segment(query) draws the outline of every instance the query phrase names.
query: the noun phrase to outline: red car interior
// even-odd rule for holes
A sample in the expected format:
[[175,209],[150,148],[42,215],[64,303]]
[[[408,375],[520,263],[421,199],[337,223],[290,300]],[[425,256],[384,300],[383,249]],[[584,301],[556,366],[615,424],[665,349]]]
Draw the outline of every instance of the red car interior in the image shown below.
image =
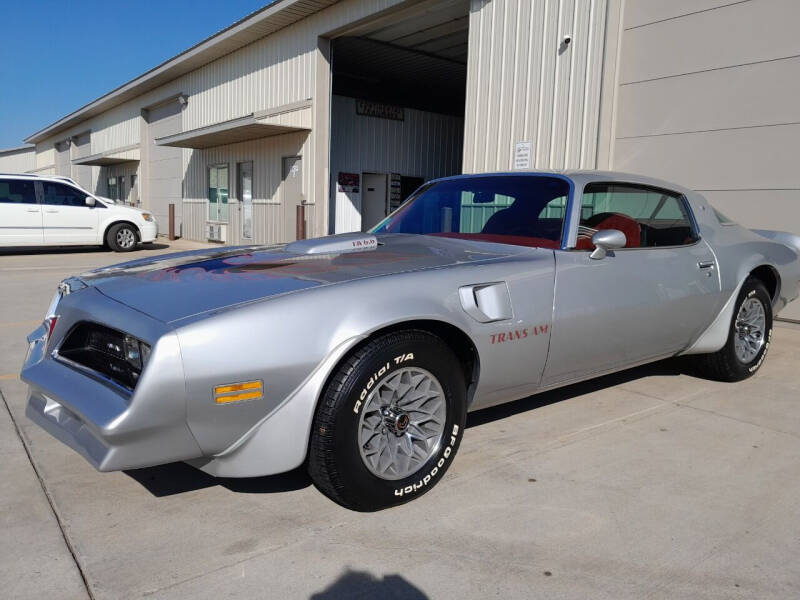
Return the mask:
[[[619,213],[601,213],[602,218],[595,223],[590,219],[586,220],[585,225],[597,230],[615,229],[624,233],[626,237],[626,248],[637,248],[641,246],[641,228],[639,224],[635,219]],[[579,236],[576,245],[576,249],[585,250],[595,249],[590,237]]]

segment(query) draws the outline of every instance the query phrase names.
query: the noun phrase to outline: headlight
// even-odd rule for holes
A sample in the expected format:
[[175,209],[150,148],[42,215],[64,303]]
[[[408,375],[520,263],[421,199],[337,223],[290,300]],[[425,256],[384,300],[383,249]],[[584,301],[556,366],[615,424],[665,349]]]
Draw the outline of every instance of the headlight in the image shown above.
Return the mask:
[[148,361],[151,351],[149,345],[133,336],[99,324],[81,321],[67,336],[58,351],[58,356],[95,371],[130,389],[134,389],[139,378]]
[[145,221],[153,222],[154,220],[153,215],[150,213],[142,213],[142,216]]

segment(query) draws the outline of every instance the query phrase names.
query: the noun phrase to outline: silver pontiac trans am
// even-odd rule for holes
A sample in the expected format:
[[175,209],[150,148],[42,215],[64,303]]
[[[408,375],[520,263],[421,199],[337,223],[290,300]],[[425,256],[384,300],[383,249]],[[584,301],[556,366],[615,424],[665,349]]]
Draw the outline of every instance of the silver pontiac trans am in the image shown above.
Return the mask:
[[28,417],[105,472],[183,461],[218,477],[253,477],[279,473],[305,465],[318,489],[335,501],[354,510],[375,510],[411,500],[435,486],[453,461],[463,435],[467,412],[667,357],[690,355],[698,373],[724,381],[742,380],[760,369],[771,342],[773,315],[798,296],[800,237],[781,232],[748,230],[716,212],[700,194],[662,181],[621,173],[579,171],[467,175],[430,181],[370,232],[339,235],[265,247],[224,247],[142,259],[93,271],[62,281],[42,325],[32,333],[21,377],[29,386]]

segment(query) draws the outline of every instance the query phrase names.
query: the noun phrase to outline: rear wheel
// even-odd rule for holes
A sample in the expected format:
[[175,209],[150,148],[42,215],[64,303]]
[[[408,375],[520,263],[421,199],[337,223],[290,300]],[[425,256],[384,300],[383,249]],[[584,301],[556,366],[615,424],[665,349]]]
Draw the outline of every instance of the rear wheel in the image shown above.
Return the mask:
[[715,353],[697,356],[696,363],[702,375],[721,381],[740,381],[753,375],[761,366],[766,356],[772,337],[773,318],[770,295],[761,281],[750,278],[743,285],[738,297],[725,346]]
[[386,334],[368,343],[348,357],[334,374],[321,399],[316,413],[311,435],[308,464],[310,476],[318,488],[337,503],[354,510],[371,511],[406,502],[426,492],[440,480],[452,461],[459,445],[466,417],[466,386],[460,365],[447,344],[435,335],[420,330],[409,330]]
[[134,250],[137,244],[138,237],[137,232],[135,227],[126,223],[119,223],[111,227],[108,231],[106,238],[106,242],[111,249],[117,252],[126,252]]

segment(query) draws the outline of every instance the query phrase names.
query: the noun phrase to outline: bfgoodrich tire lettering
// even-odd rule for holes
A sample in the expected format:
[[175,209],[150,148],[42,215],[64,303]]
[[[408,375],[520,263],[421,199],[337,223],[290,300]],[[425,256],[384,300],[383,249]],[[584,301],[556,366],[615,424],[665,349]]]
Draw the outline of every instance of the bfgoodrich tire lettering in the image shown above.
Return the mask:
[[744,282],[738,296],[730,326],[728,339],[722,349],[715,353],[697,356],[695,360],[700,374],[712,379],[731,382],[745,379],[755,374],[765,360],[771,341],[773,325],[773,319],[770,296],[762,282],[756,279],[749,278]]
[[[406,502],[428,491],[440,480],[453,460],[462,436],[466,415],[466,388],[461,366],[445,342],[433,334],[417,329],[389,333],[369,342],[349,356],[334,373],[319,402],[311,434],[308,463],[309,473],[316,486],[337,503],[354,510],[371,511]],[[415,382],[422,381],[429,375],[432,382],[423,384],[444,401],[437,414],[443,422],[428,430],[437,432],[436,438],[429,441],[430,455],[419,450],[420,459],[410,468],[388,469],[371,464],[363,451],[364,438],[364,410],[374,410],[375,390],[384,382],[397,376]],[[385,410],[386,427],[375,436],[385,435],[391,443],[394,436],[401,436],[405,427],[413,427],[414,417],[410,426],[397,401]]]

